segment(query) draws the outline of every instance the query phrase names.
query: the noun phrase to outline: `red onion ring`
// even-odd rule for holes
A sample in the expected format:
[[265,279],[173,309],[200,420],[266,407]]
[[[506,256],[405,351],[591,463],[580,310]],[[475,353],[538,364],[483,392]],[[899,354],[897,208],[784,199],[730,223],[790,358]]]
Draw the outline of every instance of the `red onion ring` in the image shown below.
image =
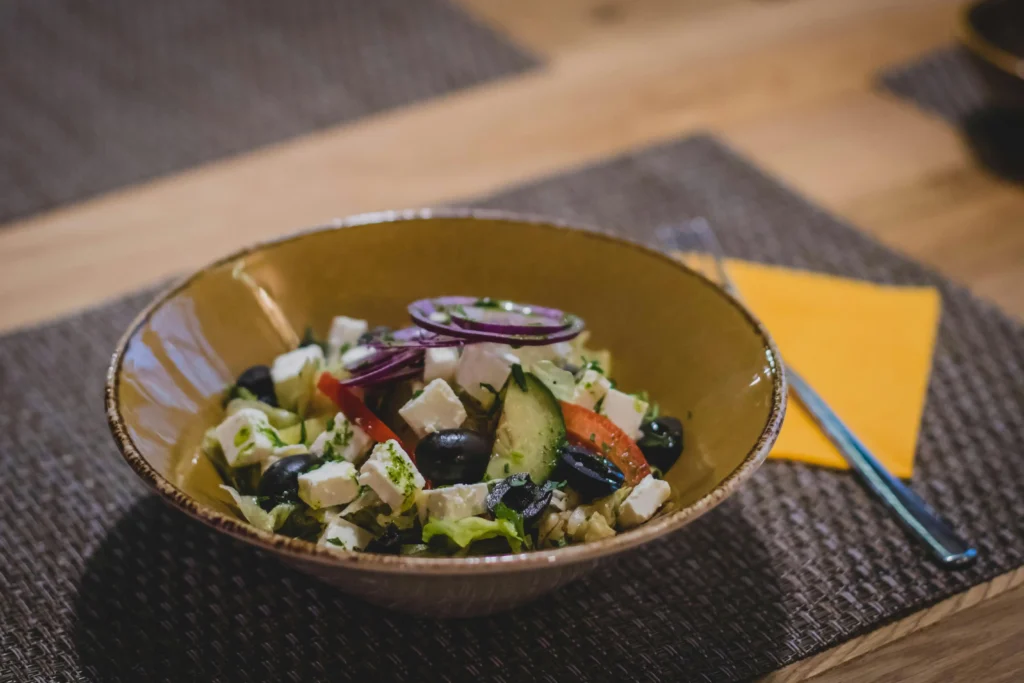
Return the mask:
[[418,349],[461,346],[466,342],[462,339],[436,333],[420,327],[410,326],[396,331],[387,335],[373,338],[366,342],[366,346],[382,349],[420,348]]
[[[465,314],[466,306],[480,308],[479,302],[492,300],[458,296],[447,296],[433,299],[425,299],[414,302],[408,308],[412,320],[419,327],[443,335],[461,338],[467,341],[488,341],[522,346],[551,344],[571,339],[577,336],[585,327],[584,321],[575,315],[565,313],[557,309],[522,304],[506,301],[494,301],[494,308],[521,316],[536,316],[548,320],[547,324],[531,325],[478,321]],[[441,320],[437,313],[447,314],[448,320]],[[463,309],[454,313],[450,309],[457,308]]]
[[408,349],[389,353],[377,363],[370,364],[360,371],[341,383],[350,386],[362,386],[379,383],[413,375],[421,371],[423,356],[422,350]]

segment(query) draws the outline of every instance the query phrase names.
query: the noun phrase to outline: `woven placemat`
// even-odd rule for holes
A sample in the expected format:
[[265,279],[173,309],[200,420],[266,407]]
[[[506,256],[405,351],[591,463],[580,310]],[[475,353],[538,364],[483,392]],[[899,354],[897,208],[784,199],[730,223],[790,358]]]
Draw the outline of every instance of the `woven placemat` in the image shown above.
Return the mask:
[[970,61],[970,57],[966,49],[958,46],[948,46],[923,55],[910,62],[886,69],[879,75],[879,84],[888,91],[952,122],[959,122],[967,116],[989,104],[989,97],[985,83]]
[[103,2],[72,0],[5,0],[0,11],[0,222],[329,126],[534,67],[536,61],[444,0],[109,0]]
[[503,193],[483,205],[528,210],[594,223],[646,242],[656,227],[704,215],[716,225],[726,249],[735,256],[885,282],[935,285],[943,293],[944,309],[913,486],[979,545],[980,561],[969,571],[948,574],[934,567],[848,474],[771,461],[729,501],[679,533],[599,568],[593,575],[522,609],[488,618],[442,622],[386,613],[284,568],[271,558],[207,530],[148,495],[116,453],[99,402],[107,354],[146,294],[0,339],[0,427],[5,475],[0,482],[0,681],[309,681],[424,680],[563,681],[572,680],[722,681],[749,679],[851,638],[1024,563],[1024,330],[995,308],[873,241],[788,191],[710,138],[700,137],[649,149]]

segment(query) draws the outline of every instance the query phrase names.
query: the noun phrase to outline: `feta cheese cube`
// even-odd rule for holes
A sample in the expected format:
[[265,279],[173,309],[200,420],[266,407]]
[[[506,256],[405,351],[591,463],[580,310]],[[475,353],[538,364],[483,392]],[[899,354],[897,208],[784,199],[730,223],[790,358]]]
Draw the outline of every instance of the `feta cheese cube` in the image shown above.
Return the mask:
[[500,391],[511,371],[511,366],[519,362],[519,358],[512,351],[510,346],[502,344],[483,343],[467,345],[464,349],[456,369],[455,382],[487,409],[494,401],[496,395],[492,392]]
[[232,467],[240,467],[264,461],[272,456],[276,445],[283,444],[275,431],[270,425],[267,417],[262,411],[251,408],[244,408],[229,416],[215,429],[215,435],[221,446],[228,465]]
[[340,357],[343,352],[355,346],[359,338],[368,331],[368,323],[364,320],[351,318],[344,316],[338,316],[333,318],[327,341],[328,355],[332,359]]
[[608,418],[628,435],[632,438],[637,438],[641,435],[640,426],[647,411],[648,403],[640,399],[615,389],[609,389],[605,395],[601,407],[600,412]]
[[453,382],[459,358],[459,349],[454,347],[445,348],[428,348],[425,353],[424,382],[430,382],[435,379],[442,379],[448,382]]
[[412,399],[399,409],[399,414],[420,437],[436,431],[459,428],[467,418],[467,412],[452,388],[442,379],[435,379],[426,386],[420,395]]
[[669,498],[671,493],[671,487],[666,481],[656,479],[651,475],[646,475],[633,489],[619,508],[618,522],[621,527],[626,528],[634,527],[645,522],[651,518]]
[[317,371],[324,363],[324,353],[318,345],[309,345],[276,357],[271,367],[271,375],[277,397],[281,407],[290,410],[303,410],[306,404],[312,398]]
[[347,350],[342,353],[340,357],[342,365],[348,368],[354,367],[377,352],[375,348],[365,345],[360,345]]
[[421,520],[432,518],[453,521],[483,514],[487,511],[485,500],[489,490],[488,484],[484,482],[472,484],[460,484],[421,492],[417,499],[418,510]]
[[342,551],[364,550],[374,538],[373,534],[343,519],[334,519],[326,527],[319,540],[319,545],[331,550]]
[[394,512],[403,511],[413,504],[417,495],[423,488],[425,480],[407,454],[395,439],[374,446],[370,457],[360,470],[358,481],[360,485],[369,486]]
[[325,463],[318,468],[300,475],[298,479],[298,496],[312,508],[319,509],[348,503],[355,499],[359,492],[358,474],[354,465],[346,461],[332,461]]
[[361,463],[373,442],[371,438],[358,426],[350,421],[343,413],[338,413],[327,423],[327,429],[318,436],[310,447],[310,452],[319,458],[330,460],[343,460],[357,464]]
[[607,393],[611,388],[611,383],[604,375],[591,368],[586,370],[576,384],[572,402],[593,411],[596,405]]

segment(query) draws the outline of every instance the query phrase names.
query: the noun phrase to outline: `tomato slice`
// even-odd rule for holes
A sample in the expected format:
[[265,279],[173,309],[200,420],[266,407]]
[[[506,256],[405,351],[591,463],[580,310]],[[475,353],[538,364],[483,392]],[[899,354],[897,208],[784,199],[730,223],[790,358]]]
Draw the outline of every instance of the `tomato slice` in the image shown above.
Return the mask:
[[415,453],[407,448],[393,431],[370,410],[360,398],[330,373],[325,372],[320,375],[317,384],[318,389],[330,398],[344,415],[362,429],[376,442],[381,443],[391,440],[397,441],[415,463]]
[[623,472],[627,485],[634,486],[652,472],[642,452],[633,439],[606,417],[581,406],[565,402],[560,402],[566,427],[568,438],[571,443],[592,449],[612,462]]

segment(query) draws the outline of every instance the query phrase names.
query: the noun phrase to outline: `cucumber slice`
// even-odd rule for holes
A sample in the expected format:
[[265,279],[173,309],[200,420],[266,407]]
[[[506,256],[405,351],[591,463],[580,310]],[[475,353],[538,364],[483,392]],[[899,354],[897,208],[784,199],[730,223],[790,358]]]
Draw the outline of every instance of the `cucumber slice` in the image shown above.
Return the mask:
[[540,484],[548,479],[556,465],[559,449],[566,439],[565,425],[559,403],[548,388],[532,373],[514,373],[507,382],[502,392],[502,411],[498,424],[493,454],[488,464],[485,480],[502,479],[511,474],[524,472],[529,474],[534,482]]
[[326,429],[327,418],[321,417],[317,417],[308,419],[304,421],[305,428],[305,441],[302,440],[303,432],[301,423],[279,430],[279,435],[282,441],[287,445],[296,445],[303,443],[308,446]]

